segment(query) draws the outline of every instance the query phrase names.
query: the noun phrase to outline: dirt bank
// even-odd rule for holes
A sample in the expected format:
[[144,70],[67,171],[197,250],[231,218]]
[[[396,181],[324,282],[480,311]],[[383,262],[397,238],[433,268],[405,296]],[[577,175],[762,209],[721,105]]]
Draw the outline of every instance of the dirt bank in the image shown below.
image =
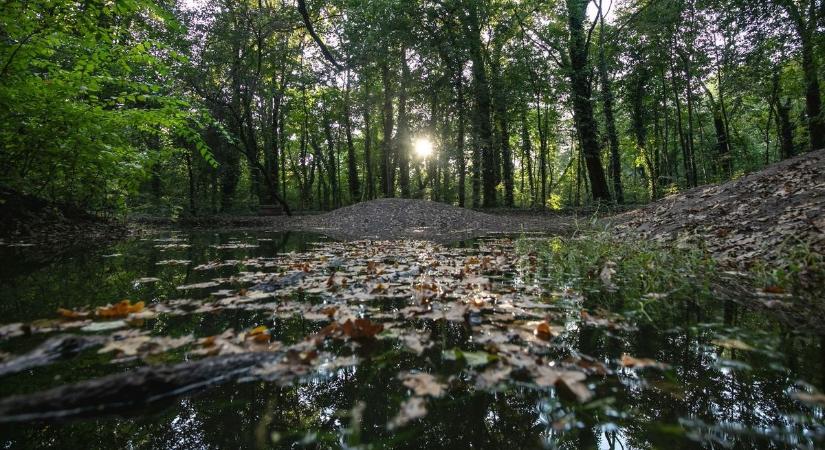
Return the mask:
[[780,262],[793,248],[806,247],[812,252],[825,253],[825,150],[818,150],[780,162],[763,170],[723,184],[703,186],[665,198],[639,209],[613,217],[617,232],[622,235],[636,235],[661,241],[697,245],[707,249],[722,263],[742,268],[750,266],[757,260]]

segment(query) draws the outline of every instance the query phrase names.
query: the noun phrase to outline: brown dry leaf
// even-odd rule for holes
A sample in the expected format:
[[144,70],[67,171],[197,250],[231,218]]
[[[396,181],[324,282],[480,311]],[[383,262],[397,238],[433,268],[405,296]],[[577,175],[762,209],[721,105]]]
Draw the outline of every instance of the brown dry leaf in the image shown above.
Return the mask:
[[359,318],[354,320],[348,320],[340,327],[345,335],[353,339],[358,339],[373,338],[384,329],[383,324],[370,322],[368,319]]
[[138,313],[144,310],[144,302],[142,301],[132,304],[130,300],[126,299],[113,305],[109,305],[97,308],[94,314],[98,317],[105,318],[118,318],[125,317],[132,313]]
[[412,397],[401,404],[398,414],[389,422],[387,426],[390,431],[405,425],[413,420],[426,416],[427,412],[425,401],[422,397]]
[[246,334],[245,339],[250,339],[256,342],[262,343],[270,341],[271,335],[267,327],[262,325],[252,329]]
[[440,382],[432,375],[425,373],[407,373],[405,374],[399,374],[399,379],[403,380],[403,385],[412,390],[416,396],[421,396],[421,397],[429,395],[433,397],[441,397],[445,392],[446,386]]
[[57,313],[62,317],[68,319],[83,319],[87,318],[90,314],[89,312],[79,311],[63,308],[58,308]]
[[536,374],[533,381],[538,385],[544,387],[555,386],[560,392],[573,396],[578,402],[583,403],[592,398],[593,394],[583,382],[587,378],[585,373],[573,370],[562,370],[544,366],[535,367]]
[[220,334],[199,339],[197,343],[201,345],[201,348],[193,350],[191,354],[211,356],[229,354],[243,353],[247,350],[240,346],[239,338],[235,334],[233,329],[228,329]]
[[779,286],[773,285],[771,285],[766,287],[762,290],[766,293],[775,294],[783,294],[785,293],[785,289]]
[[590,400],[594,394],[583,382],[586,378],[585,373],[574,371],[562,371],[557,386],[561,393],[565,393],[572,394],[579,403],[584,403]]
[[537,373],[534,377],[534,381],[538,386],[545,387],[554,386],[558,380],[560,372],[559,370],[544,366],[539,366],[534,368]]
[[374,323],[367,319],[359,318],[354,320],[348,319],[343,323],[335,322],[321,329],[316,336],[321,338],[328,336],[339,339],[342,339],[346,337],[354,340],[369,339],[373,338],[385,328],[382,323]]
[[646,368],[650,367],[665,370],[670,367],[669,365],[652,359],[646,358],[635,358],[628,354],[623,354],[621,358],[620,363],[623,367],[634,368]]
[[128,331],[121,333],[116,333],[111,341],[107,342],[105,346],[100,349],[98,353],[105,353],[114,351],[118,353],[119,357],[139,356],[144,356],[162,353],[182,346],[190,343],[195,339],[190,335],[176,338],[161,336],[149,336],[141,332],[133,331]]
[[541,339],[545,340],[549,340],[559,335],[559,334],[550,324],[545,321],[541,321],[543,322],[538,323],[533,331],[534,335]]

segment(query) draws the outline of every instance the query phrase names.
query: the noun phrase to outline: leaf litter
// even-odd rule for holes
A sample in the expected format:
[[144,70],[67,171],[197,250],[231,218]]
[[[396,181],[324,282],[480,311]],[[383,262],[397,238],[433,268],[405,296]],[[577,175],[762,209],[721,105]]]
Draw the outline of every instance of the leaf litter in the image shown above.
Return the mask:
[[[102,336],[97,352],[111,356],[112,363],[149,358],[171,351],[182,352],[190,359],[253,353],[273,355],[262,359],[246,376],[287,384],[311,375],[357,366],[377,348],[396,347],[426,362],[415,370],[401,370],[396,381],[411,394],[386,426],[397,429],[427,414],[427,401],[435,401],[454,389],[453,381],[459,372],[464,382],[478,390],[494,391],[518,382],[540,389],[553,389],[573,402],[586,403],[596,397],[587,382],[613,374],[609,367],[655,367],[666,370],[668,365],[649,360],[623,358],[618,363],[596,360],[572,351],[565,339],[568,330],[580,327],[602,327],[619,331],[633,328],[620,315],[582,309],[582,296],[573,291],[547,292],[539,286],[536,263],[516,252],[512,239],[482,240],[477,248],[453,248],[425,241],[364,241],[319,243],[307,252],[213,262],[196,266],[193,271],[206,274],[228,266],[241,266],[248,270],[232,276],[178,286],[181,292],[228,284],[245,286],[203,298],[184,298],[150,302],[126,300],[92,310],[60,308],[55,317],[40,323],[12,324],[0,327],[0,340],[22,335],[77,329]],[[271,320],[239,331],[230,328],[215,334],[166,336],[152,335],[148,330],[155,319],[220,314],[224,311],[248,312]],[[315,324],[303,338],[289,342],[280,340],[284,333],[277,326],[279,320],[298,320]],[[432,338],[433,331],[448,325],[465,330],[467,339],[445,346]],[[449,372],[424,370],[433,360],[442,359]],[[600,277],[607,286],[612,275],[602,270]],[[233,242],[221,248],[231,248],[245,248]]]

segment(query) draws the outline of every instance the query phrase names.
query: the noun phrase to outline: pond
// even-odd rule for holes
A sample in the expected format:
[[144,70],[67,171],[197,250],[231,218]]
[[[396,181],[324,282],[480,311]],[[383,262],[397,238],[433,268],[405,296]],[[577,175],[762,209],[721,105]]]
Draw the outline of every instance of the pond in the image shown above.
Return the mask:
[[[656,298],[660,302],[672,301],[664,313],[644,319],[629,311],[620,294],[581,292],[548,282],[532,258],[518,252],[513,241],[502,236],[446,246],[413,241],[340,243],[313,234],[264,232],[180,232],[160,233],[46,260],[33,258],[28,247],[0,247],[0,446],[7,448],[563,448],[823,448],[825,433],[821,391],[825,390],[823,337],[792,328],[732,301],[698,295],[689,302]],[[59,355],[42,363],[20,363],[19,355],[42,356],[44,345],[66,335],[81,336],[82,346],[60,348]],[[148,386],[131,384],[147,368],[165,370],[169,377]],[[238,370],[203,365],[210,360],[226,361]],[[110,379],[93,390],[84,381]]]

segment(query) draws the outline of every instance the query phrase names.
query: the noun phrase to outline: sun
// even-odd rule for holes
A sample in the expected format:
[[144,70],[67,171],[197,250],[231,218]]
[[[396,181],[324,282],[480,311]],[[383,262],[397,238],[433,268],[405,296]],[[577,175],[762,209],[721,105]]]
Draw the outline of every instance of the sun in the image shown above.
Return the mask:
[[417,156],[423,159],[427,158],[433,154],[434,148],[432,141],[427,137],[418,137],[414,142],[414,151]]

